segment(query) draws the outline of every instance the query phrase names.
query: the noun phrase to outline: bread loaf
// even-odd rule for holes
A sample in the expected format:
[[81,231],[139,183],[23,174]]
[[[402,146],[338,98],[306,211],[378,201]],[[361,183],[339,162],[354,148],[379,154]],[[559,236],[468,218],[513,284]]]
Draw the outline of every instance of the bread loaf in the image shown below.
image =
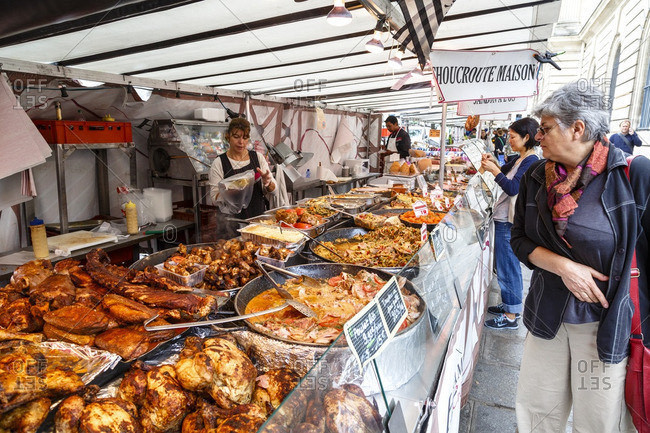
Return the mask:
[[400,168],[400,171],[399,169],[400,174],[407,175],[409,174],[409,164],[406,162],[404,162]]
[[390,170],[389,170],[391,174],[398,174],[400,171],[400,165],[398,161],[396,161],[391,164]]

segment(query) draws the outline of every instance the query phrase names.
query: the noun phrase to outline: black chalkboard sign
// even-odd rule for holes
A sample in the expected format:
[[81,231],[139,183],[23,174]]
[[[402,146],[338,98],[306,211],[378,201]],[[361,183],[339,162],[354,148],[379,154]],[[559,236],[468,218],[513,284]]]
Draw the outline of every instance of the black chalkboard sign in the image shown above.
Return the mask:
[[377,303],[371,302],[344,325],[344,331],[348,344],[362,367],[375,356],[378,354],[388,340],[389,336]]
[[402,294],[398,286],[397,280],[394,276],[380,291],[375,298],[384,317],[390,335],[394,335],[405,319],[408,313]]

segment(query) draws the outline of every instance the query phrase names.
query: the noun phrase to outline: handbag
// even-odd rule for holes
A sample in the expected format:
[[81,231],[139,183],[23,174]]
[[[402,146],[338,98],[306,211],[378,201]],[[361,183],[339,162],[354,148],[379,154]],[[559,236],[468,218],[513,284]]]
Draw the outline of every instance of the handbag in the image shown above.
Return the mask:
[[[631,266],[630,297],[634,306],[634,310],[630,340],[630,346],[625,383],[625,396],[626,404],[632,417],[633,422],[639,433],[650,433],[650,349],[643,345],[643,335],[641,327],[639,297],[639,270],[637,266],[636,252],[634,252]],[[626,174],[629,180],[629,168],[634,157],[627,157],[628,165],[625,170]]]

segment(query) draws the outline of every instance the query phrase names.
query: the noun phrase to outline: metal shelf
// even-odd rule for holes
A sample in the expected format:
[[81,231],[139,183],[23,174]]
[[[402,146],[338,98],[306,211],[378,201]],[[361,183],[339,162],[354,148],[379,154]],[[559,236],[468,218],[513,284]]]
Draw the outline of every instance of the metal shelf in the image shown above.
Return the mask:
[[108,184],[108,168],[107,155],[106,151],[109,149],[120,149],[129,155],[130,165],[130,180],[132,185],[136,184],[136,177],[137,173],[134,142],[122,142],[120,143],[96,143],[68,144],[64,143],[50,144],[52,146],[55,160],[59,213],[60,233],[69,233],[69,225],[67,201],[67,197],[65,185],[65,161],[75,150],[89,150],[94,152],[96,156],[96,172],[99,208],[99,213],[103,215],[110,215],[110,210]]

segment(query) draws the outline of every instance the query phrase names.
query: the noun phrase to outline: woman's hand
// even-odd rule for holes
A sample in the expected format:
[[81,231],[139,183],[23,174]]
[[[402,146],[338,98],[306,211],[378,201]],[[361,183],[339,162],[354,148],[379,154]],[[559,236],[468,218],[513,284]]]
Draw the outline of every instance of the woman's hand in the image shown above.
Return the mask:
[[609,277],[601,273],[590,267],[567,259],[559,274],[566,286],[578,300],[585,302],[596,303],[600,303],[604,308],[608,308],[608,303],[604,295],[595,283],[594,278],[603,281],[608,281]]
[[481,168],[486,171],[490,172],[496,176],[499,172],[500,174],[500,169],[498,165],[493,161],[489,159],[483,159],[481,163]]
[[272,181],[272,176],[270,170],[268,170],[262,171],[259,167],[255,170],[260,173],[262,180],[262,185],[270,192],[274,190],[275,189],[275,185]]

